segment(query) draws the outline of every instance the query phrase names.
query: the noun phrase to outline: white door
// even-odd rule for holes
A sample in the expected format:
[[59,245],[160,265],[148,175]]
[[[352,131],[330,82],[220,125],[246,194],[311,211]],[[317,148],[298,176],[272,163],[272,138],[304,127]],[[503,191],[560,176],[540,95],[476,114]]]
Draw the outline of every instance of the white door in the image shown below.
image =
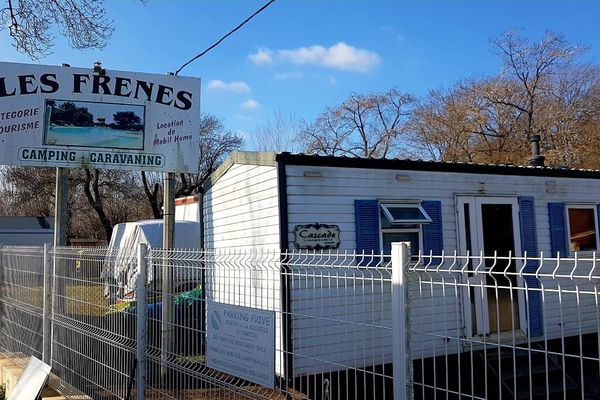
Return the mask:
[[524,299],[521,290],[515,289],[523,284],[516,274],[522,265],[508,255],[520,256],[521,252],[517,198],[509,197],[457,196],[459,243],[461,253],[471,255],[468,271],[471,271],[466,279],[469,284],[464,293],[467,334],[470,336],[519,330],[525,327]]

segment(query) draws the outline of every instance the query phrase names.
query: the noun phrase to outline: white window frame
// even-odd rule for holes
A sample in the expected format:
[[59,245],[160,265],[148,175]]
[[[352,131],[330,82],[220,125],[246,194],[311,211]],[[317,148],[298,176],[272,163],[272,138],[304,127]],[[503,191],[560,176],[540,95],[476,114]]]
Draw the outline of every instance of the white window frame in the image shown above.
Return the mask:
[[[383,252],[384,243],[383,238],[384,233],[417,233],[418,237],[419,247],[422,251],[423,247],[423,235],[422,226],[432,222],[432,220],[422,207],[420,201],[410,200],[386,200],[384,201],[379,201],[379,210],[383,211],[389,223],[396,226],[386,228],[382,227],[382,222],[380,217],[379,220],[379,230],[380,250]],[[386,207],[413,208],[417,207],[423,214],[427,220],[403,220],[399,222],[394,222],[395,220],[387,209]],[[403,228],[402,225],[418,225],[418,227],[410,227]],[[413,254],[413,256],[417,256],[417,254]]]
[[[418,224],[431,223],[432,221],[426,211],[422,208],[421,204],[415,203],[394,203],[387,202],[383,203],[380,203],[380,207],[388,219],[389,222],[393,224]],[[388,207],[395,208],[418,208],[425,218],[425,220],[420,219],[416,220],[395,220],[388,208]]]
[[600,245],[598,227],[598,221],[597,208],[595,204],[566,204],[565,207],[566,232],[568,241],[567,243],[569,255],[574,255],[575,252],[571,250],[571,234],[569,212],[570,209],[589,209],[593,210],[594,220],[594,226],[596,246],[596,250],[585,250],[576,252],[579,254],[590,254],[596,251],[600,251]]
[[[381,228],[381,223],[379,228],[380,237],[380,241],[381,251],[383,252],[384,243],[383,240],[383,235],[386,233],[418,233],[419,248],[422,252],[423,246],[423,238],[422,231],[421,227],[417,228]],[[418,254],[411,253],[412,256],[418,256]]]

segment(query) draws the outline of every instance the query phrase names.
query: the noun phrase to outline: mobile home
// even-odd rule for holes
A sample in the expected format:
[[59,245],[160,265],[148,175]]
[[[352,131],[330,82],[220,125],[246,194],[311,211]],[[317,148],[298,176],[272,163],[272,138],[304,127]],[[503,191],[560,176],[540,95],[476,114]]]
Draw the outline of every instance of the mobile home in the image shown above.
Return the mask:
[[[204,186],[203,205],[204,247],[208,249],[269,249],[285,251],[304,247],[300,233],[303,227],[338,237],[331,245],[339,251],[389,253],[391,242],[409,241],[413,252],[438,256],[443,253],[521,255],[571,255],[574,251],[593,252],[599,249],[598,208],[600,201],[600,171],[559,168],[385,159],[367,159],[274,153],[238,152],[231,155]],[[537,295],[512,300],[501,294],[495,299],[475,296],[475,300],[437,299],[422,302],[423,315],[433,314],[432,306],[444,310],[435,321],[419,321],[419,312],[415,312],[415,322],[425,331],[440,331],[439,340],[432,339],[418,356],[427,357],[440,354],[447,345],[443,340],[445,326],[456,331],[456,324],[444,324],[444,318],[461,319],[461,329],[451,335],[480,336],[503,332],[512,327],[531,338],[553,338],[590,332],[596,329],[596,304],[579,304],[579,311],[594,317],[570,321],[570,312],[575,316],[576,299],[562,299],[560,304],[549,297],[544,303]],[[364,357],[353,343],[359,343],[364,332],[355,337],[334,334],[336,326],[320,327],[318,333],[302,319],[293,320],[297,310],[311,308],[310,300],[294,292],[298,286],[283,284],[279,288],[281,297],[287,299],[287,303],[271,298],[266,308],[289,307],[291,331],[278,333],[289,338],[287,352],[293,355],[290,361],[295,376],[319,372],[311,362],[311,355],[331,354],[331,365],[349,360],[359,364]],[[388,338],[382,338],[381,346],[389,346]],[[378,310],[391,312],[391,307],[381,306]],[[365,314],[373,308],[364,304]],[[555,318],[560,306],[561,319]],[[529,282],[535,286],[545,282]]]

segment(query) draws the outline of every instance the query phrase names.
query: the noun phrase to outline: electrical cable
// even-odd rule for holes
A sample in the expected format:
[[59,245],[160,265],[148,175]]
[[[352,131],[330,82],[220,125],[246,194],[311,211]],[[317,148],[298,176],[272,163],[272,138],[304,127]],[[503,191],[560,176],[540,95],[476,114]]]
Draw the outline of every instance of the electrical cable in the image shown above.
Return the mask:
[[277,0],[270,0],[264,5],[259,9],[247,18],[241,23],[233,29],[223,36],[216,42],[205,50],[194,57],[187,62],[182,65],[175,73],[176,75],[185,67],[211,50],[219,45],[223,41],[242,27],[253,18],[264,10]]

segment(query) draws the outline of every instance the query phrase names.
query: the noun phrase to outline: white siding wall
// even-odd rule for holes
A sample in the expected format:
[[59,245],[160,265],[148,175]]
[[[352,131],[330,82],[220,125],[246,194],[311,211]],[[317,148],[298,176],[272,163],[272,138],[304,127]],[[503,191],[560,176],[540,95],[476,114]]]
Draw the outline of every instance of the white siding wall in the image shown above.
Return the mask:
[[318,267],[291,268],[290,290],[293,332],[292,336],[294,360],[293,367],[295,376],[345,369],[351,366],[357,367],[382,364],[391,362],[391,306],[390,297],[391,291],[389,274],[383,275],[378,271],[364,267],[348,270],[348,263],[342,263],[340,268],[322,265]]
[[238,249],[279,249],[279,226],[277,172],[277,168],[269,166],[243,165],[235,164],[206,192],[203,207],[205,232],[205,247],[217,249],[225,248]]
[[[600,180],[586,179],[493,175],[396,170],[378,170],[306,166],[287,166],[289,234],[289,248],[294,249],[294,225],[310,223],[335,224],[341,228],[341,250],[352,250],[356,249],[354,200],[380,199],[397,200],[437,200],[442,202],[442,219],[444,250],[452,252],[458,249],[458,240],[455,199],[456,195],[497,196],[534,196],[539,250],[550,256],[550,242],[548,208],[548,202],[583,203],[594,204],[600,201]],[[463,302],[459,293],[447,293],[443,296],[439,285],[434,293],[418,292],[414,284],[411,288],[411,298],[422,298],[413,304],[413,325],[421,332],[435,332],[441,335],[457,337],[456,321],[462,321]],[[562,332],[566,334],[578,334],[579,321],[589,320],[589,324],[581,324],[588,331],[595,326],[597,309],[594,296],[579,296],[579,309],[577,295],[564,295],[547,295],[544,302],[544,325],[549,338],[556,337]],[[335,354],[337,358],[331,362],[358,362],[356,356],[341,361],[339,357],[347,348],[357,347],[338,339],[341,344],[327,343],[316,338],[308,341],[310,333],[304,333],[304,322],[294,319],[294,352],[301,356],[294,361],[295,368],[305,373],[311,368],[306,362],[312,354]],[[457,351],[448,348],[448,343],[441,338],[413,349],[415,357],[424,357]],[[306,311],[311,306],[301,293],[291,293],[293,316],[300,310]],[[321,172],[322,177],[318,178],[302,176],[305,170]],[[313,307],[314,314],[328,307],[324,303]],[[331,303],[333,313],[337,306],[342,313],[344,306]],[[547,287],[556,287],[556,282],[541,282]],[[382,304],[380,309],[391,309],[390,305]],[[353,338],[356,345],[365,338]],[[396,175],[402,175],[405,179],[397,180]]]
[[280,274],[278,253],[273,252],[279,250],[279,224],[277,176],[277,168],[270,166],[245,165],[235,164],[208,190],[204,197],[203,207],[205,243],[206,249],[214,249],[218,252],[208,269],[214,273],[207,278],[207,299],[211,301],[272,311],[276,312],[275,342],[276,372],[281,374],[283,364],[281,310]]

